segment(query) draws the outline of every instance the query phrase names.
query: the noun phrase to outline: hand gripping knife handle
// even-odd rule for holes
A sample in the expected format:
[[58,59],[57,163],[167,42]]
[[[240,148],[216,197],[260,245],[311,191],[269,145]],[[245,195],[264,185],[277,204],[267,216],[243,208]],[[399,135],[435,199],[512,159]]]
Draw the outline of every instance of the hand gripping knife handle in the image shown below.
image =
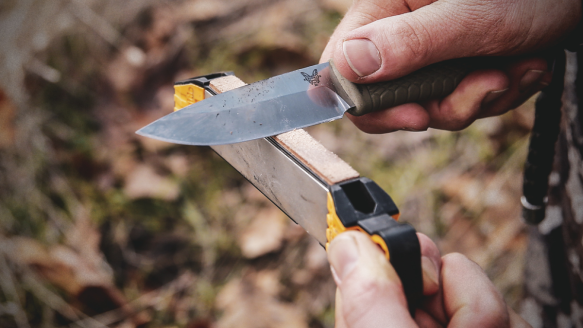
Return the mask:
[[[327,247],[334,237],[345,231],[356,230],[368,234],[374,243],[380,247],[399,275],[408,303],[409,311],[413,315],[421,299],[423,290],[420,245],[414,228],[408,224],[398,223],[399,212],[391,197],[374,182],[369,179],[357,176],[340,182],[329,182],[303,159],[279,144],[277,138],[269,137],[236,144],[212,146],[213,150],[228,162],[295,222],[299,224],[322,244]],[[232,75],[232,72],[222,72],[188,79],[175,84],[175,111],[220,92],[214,89],[211,82],[215,79]]]

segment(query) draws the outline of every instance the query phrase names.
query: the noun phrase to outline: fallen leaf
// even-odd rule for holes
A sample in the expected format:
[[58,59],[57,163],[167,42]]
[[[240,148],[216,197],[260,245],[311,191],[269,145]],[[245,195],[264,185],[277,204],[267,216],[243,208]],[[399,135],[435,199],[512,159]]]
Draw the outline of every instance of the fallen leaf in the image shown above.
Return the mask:
[[16,112],[13,104],[4,92],[0,88],[0,149],[12,145],[14,141],[15,131],[14,121]]
[[131,60],[135,57],[135,47],[129,46],[118,53],[114,59],[106,66],[105,75],[114,89],[119,92],[128,92],[140,79],[142,67],[135,65],[135,60]]
[[460,176],[451,176],[443,179],[442,190],[446,195],[459,201],[461,205],[468,209],[473,209],[476,205],[480,205],[483,203],[484,189],[483,181],[467,175],[462,175]]
[[281,248],[284,237],[285,229],[287,225],[286,219],[279,209],[274,206],[270,206],[259,211],[254,218],[251,219],[251,223],[243,230],[238,240],[243,256],[250,258],[255,258],[277,250]]
[[167,167],[171,170],[173,174],[179,177],[183,177],[188,173],[189,169],[190,168],[189,163],[186,157],[182,155],[172,155],[168,157],[167,157],[165,161]]
[[140,164],[126,177],[124,188],[124,192],[130,199],[145,198],[156,198],[170,201],[175,200],[178,196],[180,191],[178,183],[160,175],[150,166],[145,164]]
[[313,272],[316,272],[323,269],[329,270],[329,264],[327,258],[327,254],[325,250],[319,243],[315,238],[311,238],[309,246],[305,256],[306,258],[306,268]]
[[244,327],[249,328],[277,327],[288,328],[299,328],[308,327],[306,320],[306,314],[298,308],[290,304],[285,303],[277,299],[273,294],[274,278],[277,283],[277,274],[273,271],[266,272],[252,272],[245,274],[243,278],[231,280],[220,292],[217,297],[215,305],[223,311],[223,315],[215,325],[219,328]]
[[111,273],[103,266],[95,266],[93,262],[70,247],[62,245],[54,245],[48,248],[33,239],[22,237],[13,237],[0,241],[0,248],[11,261],[33,269],[40,276],[53,285],[61,289],[68,295],[75,298],[77,302],[76,306],[89,315],[95,315],[120,308],[120,319],[116,320],[127,319],[135,326],[142,325],[150,320],[148,316],[143,313],[135,313],[121,292],[113,285]]

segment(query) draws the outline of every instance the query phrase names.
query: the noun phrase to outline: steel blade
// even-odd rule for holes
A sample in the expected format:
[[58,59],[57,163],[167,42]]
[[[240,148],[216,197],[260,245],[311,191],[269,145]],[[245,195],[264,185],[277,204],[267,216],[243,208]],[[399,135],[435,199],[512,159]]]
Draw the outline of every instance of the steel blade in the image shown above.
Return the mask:
[[353,106],[339,96],[329,78],[330,68],[327,62],[277,76],[251,84],[217,95],[181,109],[162,118],[139,130],[138,134],[174,143],[190,145],[215,145],[236,143],[270,136],[341,118],[345,112]]

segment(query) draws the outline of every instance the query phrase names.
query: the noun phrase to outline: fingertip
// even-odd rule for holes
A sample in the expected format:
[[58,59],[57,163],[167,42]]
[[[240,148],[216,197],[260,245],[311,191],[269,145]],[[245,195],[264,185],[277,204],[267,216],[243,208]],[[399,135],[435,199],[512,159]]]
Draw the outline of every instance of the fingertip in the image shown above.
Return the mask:
[[382,64],[380,53],[377,47],[371,40],[363,38],[364,39],[357,39],[345,40],[342,44],[342,51],[346,62],[354,73],[360,78],[363,78],[372,74],[379,70]]
[[547,60],[541,57],[528,57],[513,61],[506,66],[504,71],[509,80],[508,89],[505,93],[489,102],[483,102],[480,118],[485,117],[500,115],[518,106],[548,85],[549,85],[552,79],[552,74],[548,68]]
[[381,134],[400,130],[415,131],[423,131],[427,130],[430,121],[429,114],[420,104],[410,103],[388,109],[360,116],[355,116],[348,113],[346,115],[359,129],[366,133],[373,134]]
[[[345,48],[344,46],[345,40],[340,40],[334,48],[331,58],[335,64],[336,68],[343,77],[354,83],[367,83],[367,79],[360,76],[355,71],[345,54]],[[357,59],[353,59],[354,62],[357,62]]]
[[384,253],[371,239],[368,235],[357,231],[346,231],[335,237],[330,243],[327,250],[329,259],[337,285],[340,287],[347,276],[352,274],[358,266],[358,271],[362,271],[365,266],[364,271],[379,276],[387,275],[388,278],[399,280],[392,268],[388,269],[389,266]]

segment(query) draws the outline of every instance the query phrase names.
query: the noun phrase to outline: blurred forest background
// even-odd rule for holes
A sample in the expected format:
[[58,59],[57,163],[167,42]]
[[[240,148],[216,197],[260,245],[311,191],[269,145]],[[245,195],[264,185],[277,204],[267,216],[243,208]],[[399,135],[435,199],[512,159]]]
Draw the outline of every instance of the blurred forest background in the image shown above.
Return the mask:
[[[179,146],[138,137],[134,131],[173,110],[173,81],[212,72],[230,70],[247,83],[316,63],[329,37],[352,1],[348,0],[124,0],[4,0],[0,2],[0,214],[0,327],[334,327],[334,288],[324,250],[209,148]],[[375,180],[393,196],[402,213],[401,218],[433,238],[444,252],[462,252],[482,266],[513,308],[520,310],[522,276],[526,237],[520,213],[522,170],[533,114],[531,102],[501,117],[478,121],[465,131],[455,133],[432,130],[420,133],[400,132],[380,136],[361,133],[345,119],[307,129],[309,133],[367,177]]]

